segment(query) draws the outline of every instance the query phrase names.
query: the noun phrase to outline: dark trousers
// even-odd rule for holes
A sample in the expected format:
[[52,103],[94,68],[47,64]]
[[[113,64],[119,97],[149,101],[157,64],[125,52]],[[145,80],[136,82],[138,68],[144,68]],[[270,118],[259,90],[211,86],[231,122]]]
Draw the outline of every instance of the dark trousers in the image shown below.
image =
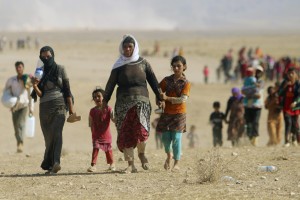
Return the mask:
[[[45,144],[46,147],[44,155],[44,159],[41,165],[42,169],[47,170],[51,169],[52,166],[56,163],[60,164],[60,159],[62,147],[63,140],[62,135],[63,128],[65,121],[65,116],[64,114],[60,114],[55,116],[49,117],[52,118],[48,121],[40,120],[41,124],[42,131],[44,136]],[[50,124],[52,126],[47,126]]]
[[[55,107],[54,105],[46,103],[41,103],[40,106],[40,123],[44,138],[45,143],[45,147],[44,158],[41,165],[41,168],[45,170],[50,170],[55,163],[60,164],[60,160],[62,148],[63,140],[62,133],[66,118],[65,109],[64,107]],[[49,107],[51,107],[51,105],[54,109],[57,108],[55,112],[53,113],[49,112],[51,111]]]
[[204,78],[204,81],[207,85],[208,81],[208,77],[206,75]]
[[250,140],[251,139],[254,137],[260,136],[259,135],[259,121],[261,113],[261,109],[259,108],[245,108],[245,112],[244,116],[246,123],[247,130],[247,134]]
[[300,140],[300,136],[299,121],[299,115],[293,115],[293,116],[286,113],[284,113],[285,129],[285,143],[289,143],[290,138],[289,137],[291,133],[292,137],[292,141],[298,141],[299,144]]
[[26,116],[28,108],[26,107],[21,109],[20,109],[14,112],[12,112],[12,116],[13,124],[15,133],[16,141],[17,139],[17,144],[22,144],[23,142],[25,128],[25,124]]
[[218,127],[213,127],[213,146],[216,147],[217,145],[222,146],[223,142],[222,141],[222,128]]

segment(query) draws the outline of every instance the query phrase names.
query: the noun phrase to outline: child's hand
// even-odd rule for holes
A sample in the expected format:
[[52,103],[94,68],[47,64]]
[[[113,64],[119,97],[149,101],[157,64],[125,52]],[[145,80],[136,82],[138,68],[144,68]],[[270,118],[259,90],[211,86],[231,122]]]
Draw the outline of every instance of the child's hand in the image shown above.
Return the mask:
[[161,101],[159,106],[163,111],[165,108],[165,102],[163,101]]
[[167,100],[167,97],[165,93],[161,93],[160,96],[161,99],[166,100]]
[[296,104],[298,103],[294,102],[289,106],[292,108],[296,107]]

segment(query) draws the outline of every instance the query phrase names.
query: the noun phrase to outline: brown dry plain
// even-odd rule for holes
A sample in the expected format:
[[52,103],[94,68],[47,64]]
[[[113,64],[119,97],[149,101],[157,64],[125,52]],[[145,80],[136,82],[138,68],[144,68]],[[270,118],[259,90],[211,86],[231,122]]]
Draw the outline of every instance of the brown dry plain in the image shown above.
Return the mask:
[[[120,170],[126,167],[126,163],[121,159],[122,155],[116,148],[116,130],[112,124],[114,155],[117,171],[108,173],[103,151],[99,155],[97,173],[86,173],[91,157],[91,135],[87,121],[89,109],[94,105],[91,99],[91,93],[95,86],[105,86],[112,66],[118,55],[118,45],[123,34],[130,31],[117,31],[95,32],[91,31],[73,32],[32,33],[0,33],[6,35],[9,40],[16,40],[16,38],[30,36],[32,40],[38,36],[42,45],[48,44],[53,47],[56,55],[56,62],[65,66],[69,75],[73,92],[75,97],[75,108],[78,114],[82,116],[82,121],[72,124],[66,123],[64,130],[64,139],[62,161],[62,170],[56,175],[45,175],[39,166],[43,157],[44,143],[38,116],[38,103],[35,107],[36,127],[36,134],[34,138],[26,138],[25,142],[24,153],[16,154],[16,145],[10,112],[1,105],[0,131],[0,199],[184,199],[300,199],[300,147],[285,148],[281,145],[277,147],[265,147],[268,140],[266,125],[267,110],[263,110],[260,122],[260,135],[257,147],[252,147],[245,141],[243,146],[236,148],[231,148],[230,142],[226,141],[226,124],[223,129],[224,147],[216,149],[212,148],[212,138],[211,127],[208,122],[209,115],[212,111],[212,102],[216,100],[221,101],[221,108],[224,112],[231,87],[236,86],[241,86],[241,82],[224,84],[215,80],[215,70],[222,55],[230,48],[234,49],[235,62],[238,49],[242,46],[253,47],[260,46],[263,51],[277,57],[288,55],[299,57],[300,53],[300,38],[299,33],[268,33],[256,34],[236,33],[232,34],[228,33],[168,32],[133,32],[140,44],[140,51],[152,51],[154,42],[159,40],[160,46],[160,54],[155,56],[145,56],[152,66],[159,80],[171,73],[169,64],[172,48],[182,46],[188,65],[186,75],[192,83],[190,98],[188,102],[187,126],[196,125],[199,141],[195,149],[189,149],[185,132],[183,136],[183,153],[179,172],[170,172],[163,169],[165,154],[162,149],[156,151],[153,129],[148,141],[147,154],[152,168],[148,171],[144,171],[137,160],[138,174],[121,174]],[[15,74],[14,62],[22,59],[25,63],[25,71],[32,74],[35,68],[39,52],[32,44],[30,49],[20,50],[6,48],[0,54],[0,80],[2,89],[7,78]],[[202,70],[204,65],[208,65],[211,73],[210,84],[203,84]],[[261,165],[273,165],[278,167],[278,171],[273,173],[267,172],[258,172],[257,167]],[[224,176],[232,176],[236,181],[225,182],[220,179]],[[199,183],[204,175],[217,180]],[[155,109],[153,93],[150,93],[152,104]],[[109,105],[114,106],[115,99],[114,95]],[[168,52],[170,57],[164,57],[163,52]],[[157,117],[153,112],[151,119]],[[274,83],[267,82],[266,87]]]

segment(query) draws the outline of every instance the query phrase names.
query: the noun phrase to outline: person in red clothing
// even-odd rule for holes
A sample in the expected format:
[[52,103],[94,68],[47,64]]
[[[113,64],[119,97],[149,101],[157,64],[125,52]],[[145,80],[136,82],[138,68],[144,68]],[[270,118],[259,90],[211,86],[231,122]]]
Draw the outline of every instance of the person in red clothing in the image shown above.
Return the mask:
[[284,70],[283,73],[283,78],[287,79],[287,74],[289,69],[292,68],[295,70],[296,74],[298,74],[297,70],[298,70],[296,66],[296,63],[292,61],[293,60],[289,57],[286,57],[282,59],[283,61]]
[[209,69],[206,65],[203,70],[204,80],[205,84],[209,83],[208,82],[209,74]]
[[98,155],[99,149],[103,150],[106,155],[107,164],[109,164],[109,170],[115,171],[115,168],[113,158],[112,148],[111,144],[112,142],[112,138],[110,130],[110,120],[114,121],[113,112],[111,107],[107,107],[102,109],[102,104],[103,100],[104,90],[97,87],[92,93],[93,100],[96,106],[91,109],[89,115],[89,126],[91,127],[93,147],[91,166],[86,170],[89,172],[96,172],[96,163]]
[[292,144],[296,146],[297,146],[300,141],[299,117],[300,111],[300,95],[299,91],[300,87],[300,83],[297,76],[295,68],[292,67],[288,69],[286,78],[282,83],[278,92],[281,100],[281,104],[283,108],[284,117],[285,125],[285,146],[290,146],[290,142],[294,143]]

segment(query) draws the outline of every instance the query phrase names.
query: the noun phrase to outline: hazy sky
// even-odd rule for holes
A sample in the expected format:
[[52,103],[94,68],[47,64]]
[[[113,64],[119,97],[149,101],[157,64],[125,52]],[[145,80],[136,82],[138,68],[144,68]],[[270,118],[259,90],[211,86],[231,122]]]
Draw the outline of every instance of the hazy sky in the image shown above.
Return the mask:
[[234,29],[238,30],[253,29],[273,30],[284,29],[291,30],[295,29],[300,30],[300,0],[146,0],[44,0],[0,0],[0,31],[5,30],[27,30],[32,31],[66,29],[94,29],[105,30],[109,29],[162,30],[185,29],[194,30],[229,30]]

